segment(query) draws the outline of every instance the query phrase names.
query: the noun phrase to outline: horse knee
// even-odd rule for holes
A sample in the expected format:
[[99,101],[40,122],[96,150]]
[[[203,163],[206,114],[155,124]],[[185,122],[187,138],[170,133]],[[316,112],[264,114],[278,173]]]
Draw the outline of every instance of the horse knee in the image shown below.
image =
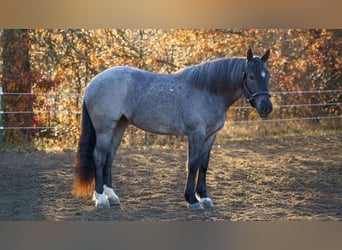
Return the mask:
[[192,171],[197,172],[198,169],[200,165],[200,161],[199,157],[195,157],[197,158],[190,159],[188,163],[188,167],[189,171]]

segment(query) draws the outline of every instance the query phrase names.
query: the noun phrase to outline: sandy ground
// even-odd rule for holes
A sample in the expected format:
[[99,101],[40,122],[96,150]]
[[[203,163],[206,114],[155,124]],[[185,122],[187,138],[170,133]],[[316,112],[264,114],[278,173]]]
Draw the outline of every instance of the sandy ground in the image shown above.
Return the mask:
[[342,135],[330,135],[328,136],[291,137],[274,139],[230,141],[215,145],[212,152],[208,176],[208,191],[216,206],[214,209],[197,212],[188,211],[183,199],[186,171],[186,149],[156,148],[121,148],[113,165],[113,173],[114,187],[121,200],[122,205],[100,210],[95,208],[93,200],[74,197],[72,191],[73,167],[75,152],[54,154],[39,152],[28,153],[24,152],[0,152],[0,220],[42,220],[63,221],[67,220],[86,221],[128,220],[143,221],[178,221],[189,220],[212,221],[228,220],[236,221],[273,220],[342,220]]

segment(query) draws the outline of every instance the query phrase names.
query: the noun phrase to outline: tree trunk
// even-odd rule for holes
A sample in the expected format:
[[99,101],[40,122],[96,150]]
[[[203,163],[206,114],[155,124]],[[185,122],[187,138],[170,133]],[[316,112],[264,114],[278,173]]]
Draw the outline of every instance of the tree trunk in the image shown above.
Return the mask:
[[[2,83],[4,95],[3,102],[3,108],[5,112],[16,111],[28,111],[32,113],[23,114],[5,113],[3,121],[4,123],[4,127],[12,127],[13,129],[6,130],[5,137],[5,141],[15,143],[23,142],[24,141],[28,142],[32,140],[32,130],[28,129],[17,129],[17,127],[33,127],[33,115],[32,110],[34,96],[30,95],[32,84],[32,76],[30,68],[30,60],[29,49],[30,47],[28,30],[20,29],[5,29],[2,36],[3,52],[2,50],[3,66]],[[7,93],[19,93],[17,94],[6,94]],[[27,94],[18,94],[20,93],[29,93]]]

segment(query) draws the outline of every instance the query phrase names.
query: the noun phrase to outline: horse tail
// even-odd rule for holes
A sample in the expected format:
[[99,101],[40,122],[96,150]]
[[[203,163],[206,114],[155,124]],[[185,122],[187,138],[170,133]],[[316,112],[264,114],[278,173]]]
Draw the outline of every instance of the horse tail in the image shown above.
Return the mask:
[[75,169],[74,178],[74,195],[79,196],[85,197],[91,195],[94,189],[95,181],[95,164],[93,154],[95,147],[96,139],[96,135],[94,127],[89,115],[87,108],[85,104],[83,100],[82,111],[81,132],[77,152]]

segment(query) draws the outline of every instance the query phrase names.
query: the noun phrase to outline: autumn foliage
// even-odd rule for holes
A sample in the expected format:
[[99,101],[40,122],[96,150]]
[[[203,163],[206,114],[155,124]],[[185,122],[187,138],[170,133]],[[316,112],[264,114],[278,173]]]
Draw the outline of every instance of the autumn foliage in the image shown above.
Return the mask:
[[[64,147],[71,147],[76,144],[79,135],[80,107],[84,89],[89,81],[98,73],[109,67],[119,65],[128,65],[155,72],[166,73],[174,72],[186,66],[221,57],[244,56],[248,48],[252,48],[256,54],[262,54],[267,49],[271,49],[271,55],[267,65],[272,76],[270,86],[272,92],[290,91],[329,90],[342,89],[342,30],[298,30],[294,29],[246,30],[234,30],[142,29],[132,29],[64,30],[55,30],[37,29],[20,31],[21,36],[14,45],[6,43],[12,30],[2,30],[2,58],[4,66],[2,72],[2,85],[6,92],[25,92],[38,94],[24,97],[12,96],[4,100],[5,111],[16,110],[34,111],[25,117],[21,114],[14,115],[4,114],[5,126],[51,127],[48,129],[34,130],[35,138],[44,139],[44,143]],[[281,118],[341,115],[341,104],[313,107],[282,107],[275,109],[271,118]],[[279,94],[273,95],[272,100],[276,105],[328,103],[340,103],[342,99],[342,92],[332,94],[327,92],[319,95],[300,94],[286,95]],[[175,137],[157,136],[129,127],[123,143],[138,144],[177,144]],[[228,116],[228,120],[258,119],[254,109],[231,109]],[[304,124],[292,124],[296,127],[314,125],[341,129],[340,120],[332,119],[324,123],[319,120]],[[5,140],[14,142],[21,132],[13,132],[5,131]],[[235,106],[248,106],[242,98]],[[288,123],[282,130],[289,129]],[[267,125],[253,124],[258,127]],[[270,129],[264,126],[264,132]]]

